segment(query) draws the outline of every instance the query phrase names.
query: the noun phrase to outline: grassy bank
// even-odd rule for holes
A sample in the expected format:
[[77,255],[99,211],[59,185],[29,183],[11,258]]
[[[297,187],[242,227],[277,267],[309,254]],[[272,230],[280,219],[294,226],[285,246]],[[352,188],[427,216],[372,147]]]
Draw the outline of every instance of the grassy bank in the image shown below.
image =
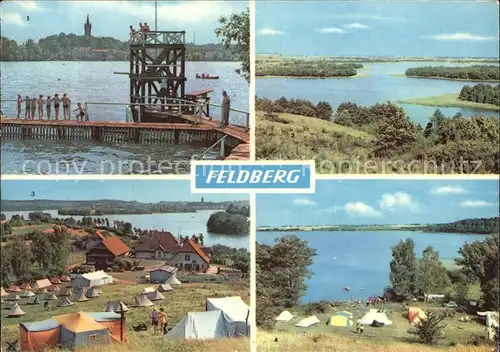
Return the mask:
[[[320,321],[317,325],[307,328],[299,328],[294,325],[309,314],[300,308],[289,310],[296,317],[287,323],[278,323],[272,332],[258,331],[259,350],[268,350],[272,348],[282,351],[327,350],[328,346],[338,346],[332,351],[447,351],[489,351],[484,348],[475,349],[471,346],[465,346],[472,335],[486,336],[485,326],[476,322],[459,322],[460,317],[467,314],[458,313],[454,316],[446,318],[445,322],[444,337],[437,346],[431,348],[423,345],[414,340],[415,336],[407,333],[410,326],[407,316],[407,310],[397,303],[387,303],[383,306],[392,325],[376,328],[367,325],[362,335],[357,335],[354,327],[332,327],[325,324],[334,311],[346,310],[353,313],[353,321],[360,319],[369,308],[363,307],[339,307],[328,312],[315,314]],[[446,309],[434,304],[420,302],[415,304],[425,310],[443,311]],[[451,345],[464,346],[450,349]],[[278,342],[273,342],[277,336]]]
[[[15,341],[19,336],[19,323],[43,320],[58,315],[81,311],[102,311],[108,301],[121,300],[130,308],[133,299],[143,288],[153,286],[125,282],[102,287],[104,294],[87,302],[76,303],[72,307],[61,308],[55,307],[55,302],[50,303],[52,309],[48,312],[43,308],[43,304],[37,305],[27,305],[24,298],[19,304],[27,314],[19,318],[6,318],[8,310],[2,309],[2,341]],[[126,313],[127,325],[127,332],[130,341],[127,346],[111,345],[105,349],[99,348],[99,351],[142,351],[146,352],[167,351],[221,351],[248,350],[249,343],[248,339],[234,340],[225,340],[209,342],[187,342],[164,339],[153,335],[151,331],[136,333],[132,332],[131,325],[142,323],[149,325],[151,308],[132,308]],[[167,314],[169,326],[174,327],[188,312],[205,311],[205,298],[240,295],[244,301],[249,302],[249,284],[247,280],[237,282],[215,283],[187,283],[171,292],[164,293],[165,300],[157,302],[156,306],[164,308]]]
[[396,74],[391,74],[390,76],[394,77],[405,78],[426,79],[443,80],[452,81],[473,82],[485,82],[498,83],[498,81],[494,80],[484,80],[464,79],[452,78],[442,77],[432,76],[428,77],[418,76],[413,76],[406,75],[403,73],[398,73]]
[[427,106],[438,107],[456,107],[476,109],[484,109],[488,110],[499,111],[500,107],[492,104],[478,103],[467,101],[462,100],[458,99],[458,94],[444,94],[442,95],[429,97],[404,99],[398,100],[398,103],[414,104]]

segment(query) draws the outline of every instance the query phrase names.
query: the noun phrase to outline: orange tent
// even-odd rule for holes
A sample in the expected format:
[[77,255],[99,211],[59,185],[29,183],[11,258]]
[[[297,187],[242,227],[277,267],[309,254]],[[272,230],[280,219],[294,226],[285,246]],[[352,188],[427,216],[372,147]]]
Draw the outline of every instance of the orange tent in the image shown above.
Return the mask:
[[409,323],[414,324],[412,325],[418,324],[421,320],[425,320],[427,317],[425,313],[421,308],[415,307],[409,307],[408,310],[408,317]]
[[47,320],[38,322],[22,323],[20,324],[20,343],[21,351],[43,351],[47,348],[54,348],[59,344],[60,336],[60,325],[55,319],[49,319]]

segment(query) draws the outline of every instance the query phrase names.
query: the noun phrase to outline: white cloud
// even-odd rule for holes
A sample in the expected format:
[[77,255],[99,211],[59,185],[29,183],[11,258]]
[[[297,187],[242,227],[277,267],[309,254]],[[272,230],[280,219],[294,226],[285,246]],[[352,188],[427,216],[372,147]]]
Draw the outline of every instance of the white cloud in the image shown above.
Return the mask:
[[[159,2],[157,6],[158,18],[159,22],[166,24],[170,22],[175,24],[184,23],[202,22],[210,18],[231,14],[233,11],[229,2],[223,1],[196,1],[174,2]],[[115,13],[121,13],[135,17],[142,22],[149,22],[150,26],[154,20],[155,10],[154,2],[144,3],[140,1],[75,1],[70,4],[83,12],[96,10],[101,11],[112,11]]]
[[285,33],[279,30],[267,27],[266,27],[258,30],[257,33],[258,35],[267,36],[275,36],[282,35]]
[[342,34],[347,32],[346,30],[336,27],[325,27],[327,28],[322,28],[317,30],[317,32],[322,33],[331,33]]
[[26,23],[23,16],[22,15],[18,13],[13,13],[5,12],[1,14],[1,21],[6,24],[24,26]]
[[344,209],[346,213],[352,216],[369,217],[378,217],[382,216],[382,213],[366,204],[361,202],[350,202],[345,204]]
[[411,211],[415,211],[415,212],[419,210],[419,206],[412,198],[409,194],[402,192],[397,192],[392,194],[390,193],[382,194],[382,198],[379,202],[379,205],[382,210],[387,210],[391,211],[403,208]]
[[441,187],[438,187],[431,190],[431,193],[439,195],[456,194],[464,194],[468,193],[468,191],[460,186],[445,186]]
[[344,28],[353,29],[368,29],[369,27],[360,23],[352,23],[344,25]]
[[494,36],[486,36],[474,35],[469,33],[461,32],[455,32],[457,33],[445,34],[440,34],[432,35],[424,37],[424,38],[428,39],[444,41],[479,41],[498,40],[498,38]]
[[36,1],[27,1],[24,0],[20,1],[10,2],[16,4],[22,7],[26,10],[33,11],[42,11],[45,9],[39,5]]
[[295,205],[302,206],[314,206],[318,204],[314,201],[310,199],[306,198],[295,198],[292,200]]
[[486,207],[493,206],[497,205],[497,204],[484,201],[480,200],[468,200],[460,203],[460,206],[465,207]]

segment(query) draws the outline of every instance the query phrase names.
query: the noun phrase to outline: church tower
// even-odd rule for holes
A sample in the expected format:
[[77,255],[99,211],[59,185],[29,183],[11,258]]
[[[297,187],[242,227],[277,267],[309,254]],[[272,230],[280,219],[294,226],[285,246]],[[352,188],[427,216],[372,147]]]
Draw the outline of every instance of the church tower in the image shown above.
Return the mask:
[[88,38],[92,37],[91,36],[91,30],[92,26],[89,20],[89,16],[87,13],[86,23],[84,24],[85,36]]

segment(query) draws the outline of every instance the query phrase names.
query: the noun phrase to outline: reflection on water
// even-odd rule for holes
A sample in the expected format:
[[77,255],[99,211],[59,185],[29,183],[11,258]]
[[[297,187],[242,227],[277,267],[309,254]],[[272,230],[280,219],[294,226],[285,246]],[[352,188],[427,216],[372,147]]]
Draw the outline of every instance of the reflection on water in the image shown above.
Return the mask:
[[[314,275],[306,281],[308,289],[302,300],[303,303],[313,302],[321,300],[343,300],[351,298],[361,299],[382,294],[385,287],[389,286],[389,266],[392,256],[391,247],[395,246],[399,241],[408,238],[414,239],[416,255],[420,256],[422,252],[427,246],[431,246],[439,252],[441,258],[449,263],[458,256],[457,251],[464,243],[486,238],[482,235],[476,235],[427,233],[407,231],[346,231],[330,232],[315,231],[292,233],[307,241],[309,246],[316,249],[317,254],[310,269]],[[272,245],[275,239],[283,235],[292,235],[291,233],[269,232],[257,232],[257,242]],[[348,293],[342,289],[348,285],[351,289]]]
[[[108,174],[161,172],[166,173],[176,173],[175,169],[185,169],[188,162],[193,156],[202,154],[207,148],[206,146],[178,145],[153,145],[126,143],[99,143],[91,141],[60,141],[20,140],[6,141],[2,140],[2,172],[7,174],[30,173],[54,173],[57,168],[59,172],[71,174],[104,172]],[[3,62],[1,80],[2,110],[8,117],[17,115],[14,101],[18,94],[31,97],[40,95],[52,96],[56,93],[67,93],[75,107],[77,102],[115,102],[125,103],[129,101],[129,81],[127,75],[114,75],[113,72],[126,72],[129,68],[128,62],[71,62],[56,61],[52,62]],[[186,62],[186,92],[203,89],[213,89],[212,103],[220,104],[222,90],[227,91],[231,99],[231,106],[248,112],[248,82],[234,71],[241,65],[236,62]],[[89,114],[92,120],[102,120],[125,121],[125,107],[121,106],[88,104]],[[207,80],[195,79],[195,75],[201,71],[220,76],[220,80]],[[245,124],[246,114],[231,112],[230,123]],[[203,159],[217,159],[217,151],[213,150],[204,155]],[[216,119],[220,118],[220,109],[211,106],[211,115]]]
[[[401,99],[426,97],[452,93],[459,93],[463,86],[476,84],[479,82],[470,82],[427,79],[417,79],[393,76],[397,74],[404,74],[407,68],[425,66],[469,66],[474,64],[461,64],[437,62],[399,62],[395,63],[366,63],[361,71],[369,76],[345,79],[301,79],[279,78],[259,78],[256,83],[256,95],[274,100],[284,96],[288,98],[301,98],[315,102],[324,101],[329,102],[334,110],[342,103],[349,101],[364,106],[368,106],[389,101],[394,102]],[[437,107],[432,107],[408,104],[400,104],[411,119],[425,126]],[[438,108],[447,116],[452,116],[459,112],[466,117],[481,114],[489,116],[497,116],[498,112],[490,110],[463,108]]]

